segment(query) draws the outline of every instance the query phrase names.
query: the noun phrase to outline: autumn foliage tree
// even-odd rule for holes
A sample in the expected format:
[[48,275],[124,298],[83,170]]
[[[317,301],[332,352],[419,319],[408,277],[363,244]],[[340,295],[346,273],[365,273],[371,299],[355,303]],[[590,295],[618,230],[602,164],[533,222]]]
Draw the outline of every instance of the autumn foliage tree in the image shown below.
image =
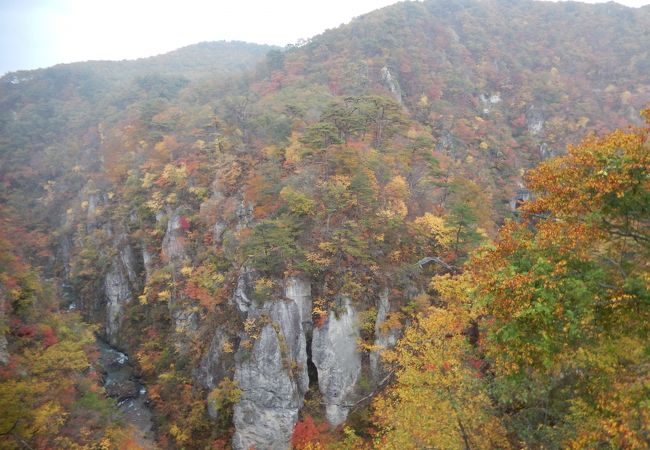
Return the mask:
[[447,277],[440,277],[433,284],[445,305],[432,307],[418,316],[416,320],[407,330],[395,349],[384,353],[385,361],[395,365],[395,383],[374,401],[374,420],[379,429],[375,439],[375,447],[385,449],[455,448],[478,449],[509,448],[505,429],[497,416],[488,393],[488,386],[483,378],[482,365],[476,350],[472,348],[465,331],[474,311],[464,297],[470,287],[468,276],[451,280]]
[[647,342],[650,305],[648,265],[650,248],[648,224],[650,209],[650,162],[649,129],[617,130],[601,138],[589,137],[576,147],[569,147],[567,156],[547,161],[528,175],[528,182],[538,197],[523,208],[525,220],[521,223],[510,223],[501,232],[495,249],[484,252],[471,263],[468,269],[477,283],[476,300],[484,309],[486,338],[484,348],[494,374],[493,390],[497,401],[510,410],[510,424],[524,442],[536,445],[558,445],[579,448],[613,445],[620,448],[646,448],[650,413],[647,402],[648,362]]
[[[494,246],[485,248],[466,263],[464,274],[452,278],[436,277],[432,285],[440,304],[421,315],[387,359],[395,366],[396,383],[375,401],[375,422],[380,428],[377,438],[381,448],[421,448],[426,445],[447,448],[504,448],[508,446],[542,448],[647,448],[650,409],[648,405],[648,338],[650,318],[649,233],[650,203],[650,149],[648,128],[632,128],[626,131],[618,130],[599,138],[590,136],[562,157],[546,161],[528,174],[528,182],[536,198],[522,207],[522,220],[504,225]],[[489,438],[504,441],[487,443]]]
[[130,438],[128,430],[120,424],[113,423],[116,416],[112,402],[103,395],[96,372],[89,372],[94,356],[94,337],[90,327],[82,323],[80,316],[75,312],[61,313],[56,288],[44,280],[24,255],[28,243],[25,239],[25,230],[15,224],[15,213],[3,205],[0,209],[0,222],[3,226],[0,235],[0,406],[0,447],[9,449],[18,448],[96,448],[123,447]]

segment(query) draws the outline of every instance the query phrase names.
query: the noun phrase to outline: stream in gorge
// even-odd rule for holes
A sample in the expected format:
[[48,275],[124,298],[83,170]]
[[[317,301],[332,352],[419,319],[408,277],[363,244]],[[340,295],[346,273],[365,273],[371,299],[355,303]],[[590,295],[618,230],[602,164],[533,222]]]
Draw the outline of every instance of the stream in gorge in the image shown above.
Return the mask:
[[[128,355],[118,350],[99,337],[96,337],[96,344],[100,355],[96,367],[102,377],[102,382],[107,396],[115,400],[116,407],[125,423],[133,430],[133,438],[142,449],[157,449],[153,436],[153,426],[152,413],[147,395],[146,387],[140,382],[137,372],[129,360]],[[70,311],[76,310],[78,304],[76,294],[70,285],[64,283],[61,287],[64,301],[64,307]]]
[[121,413],[125,422],[135,430],[135,438],[140,446],[146,448],[155,448],[152,433],[153,426],[151,409],[149,408],[146,388],[138,379],[134,368],[131,364],[127,355],[114,348],[99,338],[97,338],[97,345],[100,353],[99,364],[105,390],[107,395],[115,400],[118,409]]

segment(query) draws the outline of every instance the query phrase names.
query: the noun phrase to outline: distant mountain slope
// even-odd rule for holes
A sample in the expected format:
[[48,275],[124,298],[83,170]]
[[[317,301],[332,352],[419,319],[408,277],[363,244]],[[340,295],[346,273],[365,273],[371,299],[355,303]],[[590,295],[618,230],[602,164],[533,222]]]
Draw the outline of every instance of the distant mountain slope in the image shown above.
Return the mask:
[[[489,121],[492,128],[508,127],[509,134],[518,138],[518,126],[509,122],[522,114],[536,116],[546,124],[535,138],[560,151],[568,141],[565,132],[576,133],[582,128],[607,129],[633,121],[640,124],[637,112],[650,97],[650,8],[634,9],[612,3],[593,5],[571,2],[546,2],[526,0],[449,1],[404,2],[360,17],[349,24],[315,38],[303,48],[287,56],[288,63],[294,58],[304,67],[302,74],[330,83],[342,94],[351,94],[381,84],[381,67],[387,67],[399,83],[405,104],[413,115],[439,129],[453,132],[452,118],[476,113]],[[591,120],[580,128],[576,126],[583,115]],[[502,117],[495,118],[484,110],[492,108]],[[428,105],[419,104],[422,96],[428,96]],[[497,140],[502,147],[510,136]],[[532,106],[537,112],[528,111]]]
[[[90,127],[97,127],[102,121],[107,128],[111,122],[124,120],[126,111],[132,109],[155,108],[154,103],[169,102],[193,80],[209,79],[211,83],[219,83],[230,77],[250,71],[275,47],[239,42],[202,42],[166,54],[130,61],[94,61],[59,65],[45,69],[9,73],[0,79],[0,170],[6,174],[37,159],[43,150],[48,148],[57,154],[44,157],[78,162],[79,145],[72,142],[87,134]],[[98,156],[93,149],[85,157],[95,160]]]
[[138,99],[142,92],[152,92],[166,98],[172,97],[192,80],[199,79],[223,80],[228,77],[243,73],[254,68],[275,47],[248,43],[219,41],[195,44],[161,55],[135,60],[113,61],[93,61],[59,65],[45,69],[11,72],[0,79],[0,133],[5,136],[11,135],[11,130],[3,128],[13,122],[7,118],[13,113],[15,118],[24,107],[56,108],[60,117],[68,116],[65,105],[83,102],[83,110],[86,114],[96,108],[87,118],[101,120],[110,115],[107,103],[116,102],[115,107],[121,108]]
[[68,70],[67,74],[72,75],[78,72],[90,72],[103,75],[109,80],[117,80],[129,77],[142,76],[150,74],[183,76],[190,79],[207,76],[216,77],[223,77],[247,70],[255,66],[265,55],[269,51],[278,48],[273,46],[234,41],[214,41],[197,43],[162,54],[154,56],[132,60],[110,61],[91,61],[57,65],[50,68],[27,71],[17,71],[9,73],[2,77],[4,82],[15,84],[26,81],[40,74]]
[[499,205],[516,189],[520,170],[534,165],[543,158],[562,152],[566,145],[591,130],[601,132],[639,121],[638,112],[650,98],[650,8],[634,9],[614,4],[592,5],[570,2],[546,2],[527,0],[452,1],[403,2],[359,17],[348,24],[315,37],[304,46],[288,50],[282,59],[275,60],[266,74],[238,87],[234,92],[247,97],[249,113],[282,115],[287,103],[301,108],[311,117],[315,117],[332,97],[376,93],[400,100],[412,118],[430,129],[438,149],[460,164],[458,170],[496,191]]

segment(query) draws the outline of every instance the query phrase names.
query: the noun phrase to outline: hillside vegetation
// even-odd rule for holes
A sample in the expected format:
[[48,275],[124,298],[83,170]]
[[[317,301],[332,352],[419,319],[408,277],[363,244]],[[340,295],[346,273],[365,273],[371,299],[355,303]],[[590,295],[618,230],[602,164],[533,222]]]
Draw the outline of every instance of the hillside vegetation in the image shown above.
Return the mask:
[[[0,81],[0,198],[4,222],[0,268],[0,396],[7,413],[0,423],[0,443],[8,448],[122,448],[139,445],[126,424],[114,424],[115,411],[94,370],[93,333],[130,356],[143,381],[154,416],[155,441],[160,448],[573,448],[647,448],[650,423],[648,404],[648,162],[648,105],[650,94],[650,8],[510,0],[403,2],[371,13],[299,45],[281,49],[242,43],[205,43],[138,61],[80,63],[6,75]],[[61,283],[75,291],[73,300],[61,294]]]

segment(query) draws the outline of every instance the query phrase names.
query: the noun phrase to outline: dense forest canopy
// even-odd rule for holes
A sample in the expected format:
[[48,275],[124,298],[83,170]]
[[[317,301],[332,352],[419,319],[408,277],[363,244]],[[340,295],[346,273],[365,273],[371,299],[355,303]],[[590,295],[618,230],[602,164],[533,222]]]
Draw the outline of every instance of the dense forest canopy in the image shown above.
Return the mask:
[[[521,0],[399,2],[285,49],[235,42],[204,43],[138,61],[80,63],[8,74],[0,80],[0,358],[0,443],[7,448],[466,448],[648,448],[648,284],[650,41],[650,9]],[[124,400],[143,399],[151,421],[144,432],[123,413]],[[110,369],[103,365],[106,348],[125,356]],[[127,358],[131,375],[112,385],[113,369],[124,373]]]

